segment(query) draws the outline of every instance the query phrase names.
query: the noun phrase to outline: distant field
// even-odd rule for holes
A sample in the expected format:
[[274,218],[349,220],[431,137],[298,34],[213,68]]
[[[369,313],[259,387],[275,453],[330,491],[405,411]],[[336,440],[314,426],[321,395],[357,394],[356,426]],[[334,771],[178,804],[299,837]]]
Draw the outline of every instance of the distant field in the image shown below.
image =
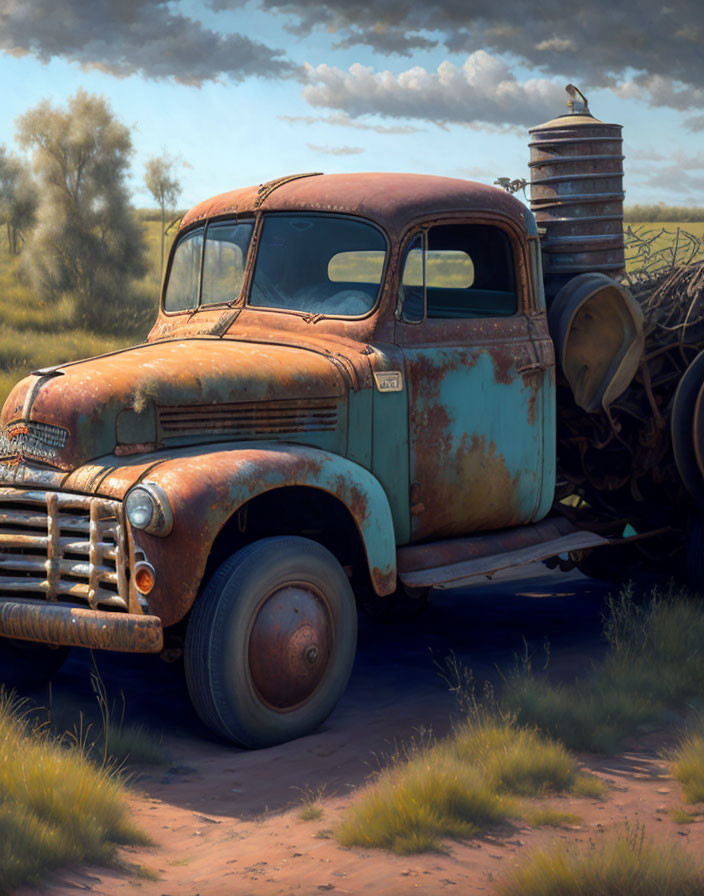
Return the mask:
[[[7,240],[0,239],[0,364],[0,403],[4,401],[15,383],[33,369],[108,352],[135,343],[147,334],[134,332],[121,336],[104,336],[74,327],[70,321],[70,309],[66,306],[49,306],[39,301],[28,288],[20,283],[17,276],[18,258],[8,255]],[[146,220],[141,216],[144,231],[149,267],[148,273],[139,285],[149,297],[153,296],[154,317],[158,306],[160,277],[159,221]]]
[[[0,241],[0,398],[2,403],[16,381],[33,369],[111,351],[139,341],[147,332],[131,333],[120,336],[103,336],[76,328],[70,323],[70,309],[61,305],[50,307],[40,302],[17,278],[17,259],[9,256],[6,241]],[[678,262],[685,260],[694,246],[684,234],[690,233],[700,241],[698,257],[704,257],[704,221],[693,222],[673,221],[625,224],[642,239],[653,240],[648,251],[652,254],[672,252],[677,243]],[[140,210],[139,215],[144,231],[149,270],[140,286],[153,302],[154,316],[157,310],[160,282],[159,215],[151,210]],[[628,250],[629,271],[641,263],[633,258],[633,250]],[[343,266],[337,274],[341,279],[348,275]],[[463,268],[458,273],[467,278]],[[457,275],[454,270],[447,274]]]

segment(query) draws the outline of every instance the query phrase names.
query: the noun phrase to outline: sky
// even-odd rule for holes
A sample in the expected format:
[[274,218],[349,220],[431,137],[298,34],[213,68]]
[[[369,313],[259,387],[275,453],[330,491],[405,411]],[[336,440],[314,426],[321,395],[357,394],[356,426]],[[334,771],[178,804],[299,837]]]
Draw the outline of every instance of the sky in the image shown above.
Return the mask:
[[528,129],[566,111],[565,84],[574,82],[588,98],[591,112],[600,120],[624,125],[626,203],[704,204],[704,2],[700,0],[584,0],[580,4],[556,0],[258,0],[0,0],[0,81],[3,85],[0,142],[16,153],[15,119],[45,98],[59,107],[79,88],[105,96],[117,117],[132,128],[133,152],[130,184],[137,207],[155,205],[143,183],[145,160],[166,151],[174,159],[183,190],[179,205],[185,208],[216,193],[298,172],[400,171],[438,174],[492,183],[497,177],[528,178]]

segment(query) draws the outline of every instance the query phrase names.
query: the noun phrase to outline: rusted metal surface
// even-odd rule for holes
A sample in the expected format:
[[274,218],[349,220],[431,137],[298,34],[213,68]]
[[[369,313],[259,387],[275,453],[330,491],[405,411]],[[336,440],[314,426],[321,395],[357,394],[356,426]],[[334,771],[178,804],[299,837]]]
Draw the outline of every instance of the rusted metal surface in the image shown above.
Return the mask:
[[549,542],[544,542],[524,548],[506,551],[499,548],[498,553],[452,564],[447,566],[401,574],[400,578],[404,585],[411,587],[429,587],[455,584],[478,575],[491,575],[501,570],[510,569],[578,550],[609,545],[608,539],[589,531],[582,531],[566,535]]
[[552,447],[545,438],[551,427],[553,352],[538,356],[527,317],[520,314],[514,317],[482,320],[428,320],[423,327],[408,327],[399,337],[404,353],[408,398],[411,482],[418,483],[414,500],[417,510],[412,519],[412,540],[446,536],[524,524],[547,512],[555,486]]
[[579,273],[601,271],[617,279],[625,270],[623,223],[623,165],[621,125],[603,123],[585,111],[563,116],[531,129],[531,207],[539,224],[547,232],[542,242],[546,292],[549,300],[569,278]]
[[143,550],[157,573],[157,582],[148,599],[149,610],[161,618],[165,626],[177,623],[189,610],[201,584],[211,546],[224,524],[250,499],[269,491],[296,485],[322,490],[335,497],[347,508],[362,539],[374,588],[380,594],[390,593],[396,586],[396,549],[393,523],[387,497],[379,483],[370,472],[343,457],[305,446],[261,442],[250,445],[240,443],[182,448],[149,470],[149,480],[164,488],[172,504],[174,515],[173,531],[165,538],[151,536],[139,530],[131,530],[136,550]]
[[123,611],[129,610],[126,571],[125,537],[121,506],[118,502],[92,497],[32,489],[0,487],[0,603],[9,595],[43,596],[47,601],[67,601],[84,603],[92,609],[107,608]]
[[108,612],[30,599],[20,601],[0,599],[0,634],[6,637],[42,643],[135,653],[158,653],[163,647],[163,634],[161,621],[155,616]]
[[[163,487],[175,511],[173,532],[162,538],[128,527],[125,540],[115,547],[115,588],[135,613],[141,599],[125,571],[147,561],[155,570],[155,583],[147,598],[148,611],[167,626],[183,619],[200,589],[211,547],[228,520],[246,528],[246,515],[237,515],[250,499],[275,489],[304,486],[331,494],[346,508],[361,537],[373,586],[380,595],[396,589],[395,546],[416,539],[528,521],[546,514],[553,494],[554,360],[540,290],[531,281],[527,231],[534,226],[523,204],[498,189],[451,179],[402,175],[309,176],[222,195],[195,208],[183,219],[183,228],[207,216],[256,215],[252,246],[256,248],[264,214],[279,211],[349,214],[371,219],[386,231],[389,250],[379,302],[363,319],[333,319],[291,311],[253,308],[246,305],[246,286],[254,265],[254,250],[246,263],[244,294],[234,302],[169,315],[162,310],[146,345],[36,373],[13,391],[0,420],[6,429],[8,454],[0,476],[9,487],[46,480],[46,490],[120,502],[134,484],[146,479]],[[515,318],[435,322],[402,333],[395,316],[402,245],[413,227],[466,220],[501,227],[512,239],[520,313]],[[100,550],[88,547],[86,588],[98,593]],[[382,393],[374,374],[398,374],[399,391]],[[56,557],[55,531],[48,527],[46,557]],[[410,482],[419,482],[413,517],[410,511]],[[506,410],[497,429],[489,420],[503,404]],[[55,566],[50,565],[49,583],[57,582]],[[462,357],[449,356],[462,345]]]
[[577,526],[562,516],[553,516],[532,525],[515,527],[492,533],[438,541],[427,544],[407,546],[399,549],[397,557],[399,575],[402,579],[407,573],[447,566],[505,552],[513,552],[558,539],[577,531]]
[[256,206],[259,187],[250,187],[221,194],[196,206],[185,215],[181,223],[182,229],[202,219],[235,212],[242,217],[253,213],[257,208],[262,211],[307,211],[332,212],[366,217],[378,223],[392,235],[398,234],[415,218],[441,212],[475,213],[482,210],[500,213],[521,222],[523,218],[522,204],[503,190],[464,180],[426,175],[382,173],[359,173],[313,176],[283,183]]
[[253,623],[249,641],[249,668],[255,688],[266,703],[276,710],[287,711],[303,703],[313,695],[324,678],[334,647],[334,635],[331,614],[323,595],[302,582],[300,585],[292,584],[268,596],[259,609]]
[[[211,424],[209,430],[201,429],[203,435],[216,436],[223,431],[216,418],[230,407],[233,414],[249,413],[247,439],[272,434],[266,419],[268,402],[297,401],[299,412],[306,413],[306,401],[311,400],[310,415],[321,398],[335,408],[342,401],[354,375],[354,362],[347,368],[327,346],[315,350],[283,345],[227,341],[202,338],[141,346],[99,359],[66,365],[61,376],[47,379],[23,407],[21,420],[7,419],[11,412],[6,403],[2,423],[11,434],[18,426],[34,426],[36,421],[64,429],[68,433],[62,445],[56,444],[50,459],[44,447],[38,459],[68,472],[97,457],[134,445],[154,443],[157,448],[179,434],[163,426],[164,419],[179,414],[184,418],[199,415]],[[344,419],[336,426],[339,441],[344,439]],[[33,458],[30,445],[25,442],[22,457]],[[182,435],[193,435],[188,429]]]

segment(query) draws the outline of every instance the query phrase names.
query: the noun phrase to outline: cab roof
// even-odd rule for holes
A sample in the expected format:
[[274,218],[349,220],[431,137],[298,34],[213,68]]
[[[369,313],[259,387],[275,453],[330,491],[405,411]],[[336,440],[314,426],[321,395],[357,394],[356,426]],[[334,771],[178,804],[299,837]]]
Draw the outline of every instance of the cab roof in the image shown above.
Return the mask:
[[258,211],[290,211],[335,212],[360,216],[374,221],[391,233],[401,230],[412,220],[428,215],[451,212],[498,212],[514,220],[521,229],[525,229],[528,210],[521,202],[502,189],[466,180],[429,175],[390,173],[316,174],[290,176],[256,186],[243,188],[220,194],[196,205],[182,218],[181,229],[201,220],[229,214],[248,215]]

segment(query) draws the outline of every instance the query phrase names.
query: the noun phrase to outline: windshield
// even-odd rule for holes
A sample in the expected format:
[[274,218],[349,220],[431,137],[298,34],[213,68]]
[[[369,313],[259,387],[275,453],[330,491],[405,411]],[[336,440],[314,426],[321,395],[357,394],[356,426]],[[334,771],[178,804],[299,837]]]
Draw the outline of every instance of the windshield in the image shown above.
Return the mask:
[[191,230],[179,240],[171,263],[164,303],[165,310],[172,312],[194,309],[199,306],[234,301],[240,294],[243,281],[248,248],[253,228],[252,222],[219,221]]
[[386,247],[385,237],[377,228],[357,219],[325,215],[295,214],[270,214],[264,218],[249,302],[250,306],[302,311],[318,314],[341,316],[362,316],[374,307],[381,284]]

